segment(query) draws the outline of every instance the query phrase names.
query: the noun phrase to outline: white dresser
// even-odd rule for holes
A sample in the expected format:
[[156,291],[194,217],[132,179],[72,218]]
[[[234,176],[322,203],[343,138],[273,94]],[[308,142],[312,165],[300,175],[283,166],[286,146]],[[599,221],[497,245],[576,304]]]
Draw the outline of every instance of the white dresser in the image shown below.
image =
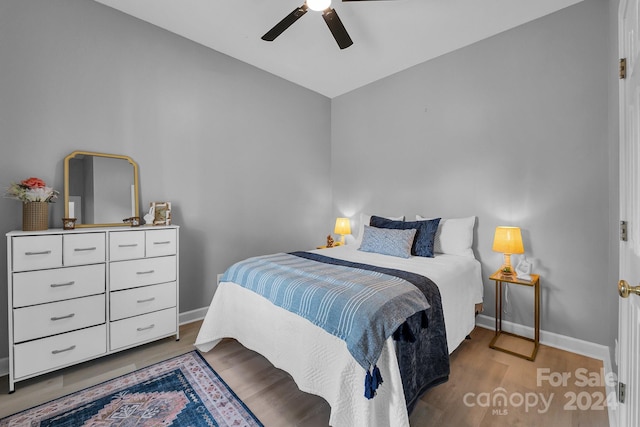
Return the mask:
[[179,281],[179,226],[146,226],[137,228],[128,227],[86,228],[71,230],[54,229],[38,232],[13,231],[7,234],[9,370],[9,391],[13,392],[16,382],[58,369],[162,338],[175,335],[179,339],[178,321]]

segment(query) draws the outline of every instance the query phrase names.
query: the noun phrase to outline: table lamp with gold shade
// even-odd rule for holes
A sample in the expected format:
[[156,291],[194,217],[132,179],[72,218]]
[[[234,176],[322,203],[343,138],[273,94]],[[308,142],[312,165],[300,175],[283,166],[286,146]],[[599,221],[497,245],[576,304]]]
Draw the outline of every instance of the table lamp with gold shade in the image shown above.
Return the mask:
[[350,221],[348,218],[337,218],[334,229],[334,233],[341,236],[340,240],[340,244],[343,245],[345,244],[345,235],[351,234]]
[[496,227],[492,250],[504,254],[504,263],[500,269],[503,274],[509,275],[513,274],[513,270],[510,259],[512,254],[523,254],[524,250],[520,227],[504,226]]

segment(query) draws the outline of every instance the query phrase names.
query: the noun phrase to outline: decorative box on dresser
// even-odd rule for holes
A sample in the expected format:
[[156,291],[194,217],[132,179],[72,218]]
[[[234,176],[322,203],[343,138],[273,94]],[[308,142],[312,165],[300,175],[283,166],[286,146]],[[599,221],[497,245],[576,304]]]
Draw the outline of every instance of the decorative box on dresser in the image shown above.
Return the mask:
[[16,382],[92,359],[173,335],[179,340],[178,318],[179,296],[179,226],[146,226],[138,227],[79,228],[72,230],[55,229],[31,232],[15,231],[7,233],[9,369],[9,391],[13,393]]

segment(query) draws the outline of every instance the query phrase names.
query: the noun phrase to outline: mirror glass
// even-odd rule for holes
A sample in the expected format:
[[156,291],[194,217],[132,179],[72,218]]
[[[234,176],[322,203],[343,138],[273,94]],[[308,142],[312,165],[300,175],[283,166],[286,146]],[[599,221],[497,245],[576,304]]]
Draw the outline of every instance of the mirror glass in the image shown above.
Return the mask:
[[138,166],[130,157],[118,155],[79,151],[75,151],[65,158],[64,166],[65,184],[64,190],[65,218],[76,218],[76,227],[122,226],[126,224],[122,220],[134,216],[139,218],[138,195]]

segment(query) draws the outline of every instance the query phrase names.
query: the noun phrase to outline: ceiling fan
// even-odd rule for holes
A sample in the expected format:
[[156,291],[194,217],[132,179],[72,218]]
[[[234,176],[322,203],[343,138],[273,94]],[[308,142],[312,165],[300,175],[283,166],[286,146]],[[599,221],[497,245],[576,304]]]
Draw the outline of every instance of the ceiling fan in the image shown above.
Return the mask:
[[[322,16],[337,43],[342,50],[354,44],[352,40],[334,9],[330,7],[332,0],[305,0],[304,4],[297,8],[283,19],[264,35],[262,36],[262,40],[269,41],[273,41],[288,28],[306,13],[310,9],[316,11],[322,11]],[[342,0],[343,2],[356,1],[381,1],[379,0]]]

